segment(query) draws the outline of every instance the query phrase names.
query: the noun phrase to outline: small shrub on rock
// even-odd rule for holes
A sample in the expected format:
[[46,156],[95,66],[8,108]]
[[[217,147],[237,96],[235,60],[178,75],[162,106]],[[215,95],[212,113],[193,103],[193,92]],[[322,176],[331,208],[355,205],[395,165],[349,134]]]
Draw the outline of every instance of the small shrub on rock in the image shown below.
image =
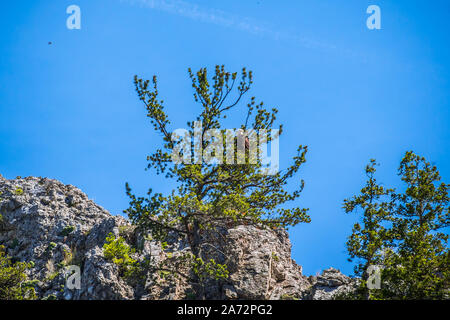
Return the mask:
[[34,288],[34,284],[30,286],[30,282],[27,279],[25,272],[27,269],[32,268],[30,264],[22,262],[12,263],[11,258],[6,255],[3,246],[0,246],[0,300],[29,300],[36,299],[36,296]]
[[125,239],[121,237],[116,238],[115,234],[109,233],[106,239],[106,241],[103,247],[104,256],[107,260],[111,261],[119,267],[120,272],[122,276],[128,277],[132,275],[136,270],[137,266],[137,262],[131,257],[135,252],[135,250],[125,243]]

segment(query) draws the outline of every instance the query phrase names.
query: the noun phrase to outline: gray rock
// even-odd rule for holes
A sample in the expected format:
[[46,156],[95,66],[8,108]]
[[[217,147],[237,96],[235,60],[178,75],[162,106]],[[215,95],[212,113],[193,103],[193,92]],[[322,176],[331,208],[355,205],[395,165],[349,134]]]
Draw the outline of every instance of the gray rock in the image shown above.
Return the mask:
[[[149,259],[158,262],[165,257],[160,246],[137,232],[125,218],[112,215],[92,201],[77,188],[52,179],[31,177],[8,180],[0,176],[0,245],[6,246],[8,255],[19,261],[33,261],[34,267],[28,271],[28,278],[40,280],[36,286],[37,294],[41,299],[54,295],[58,299],[182,299],[191,297],[193,289],[184,279],[163,282],[149,276],[141,282],[131,284],[122,278],[117,266],[103,257],[103,245],[109,232],[118,235],[121,230],[128,230],[126,240],[131,244],[140,248],[133,258],[138,260]],[[333,299],[337,294],[353,290],[355,281],[332,268],[315,277],[307,277],[302,274],[302,269],[291,257],[291,245],[287,232],[282,229],[271,230],[247,225],[242,225],[221,231],[221,241],[216,244],[223,253],[214,257],[217,262],[227,264],[230,275],[226,281],[209,281],[204,288],[207,299]],[[81,287],[70,289],[66,284],[66,265],[77,265],[81,271]],[[176,256],[190,251],[188,242],[173,235],[168,243]]]
[[310,277],[309,281],[312,285],[309,289],[305,294],[304,298],[314,300],[329,300],[338,298],[344,294],[354,292],[358,284],[358,280],[353,278],[348,277],[343,274],[338,270],[333,268],[330,268],[323,271],[321,275]]

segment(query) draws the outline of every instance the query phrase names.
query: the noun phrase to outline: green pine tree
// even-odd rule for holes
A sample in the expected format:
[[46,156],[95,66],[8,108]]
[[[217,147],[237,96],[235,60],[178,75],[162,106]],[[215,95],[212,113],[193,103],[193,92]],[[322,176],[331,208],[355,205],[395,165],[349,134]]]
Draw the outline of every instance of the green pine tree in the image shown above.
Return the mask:
[[[371,159],[371,164],[366,169],[369,179],[365,188],[363,188],[360,195],[344,202],[345,211],[350,212],[359,206],[364,209],[362,226],[356,223],[347,243],[347,248],[351,258],[358,258],[363,262],[356,266],[355,271],[362,279],[357,298],[382,299],[443,299],[449,297],[449,282],[450,258],[447,243],[449,235],[443,232],[449,225],[449,215],[450,211],[448,191],[450,185],[440,182],[441,178],[437,169],[423,158],[409,151],[405,155],[400,164],[399,175],[406,186],[405,191],[401,193],[377,185],[373,177],[375,161]],[[381,278],[382,284],[380,289],[369,290],[367,286],[368,276],[367,271],[370,265],[382,265]]]
[[353,198],[344,200],[344,208],[346,213],[356,212],[358,208],[362,209],[362,217],[361,222],[355,223],[352,230],[352,233],[347,242],[347,248],[350,256],[349,261],[357,260],[354,270],[355,274],[361,278],[357,294],[360,298],[368,298],[369,294],[368,283],[369,279],[368,268],[372,265],[378,265],[382,263],[383,257],[383,249],[391,237],[391,231],[387,226],[388,222],[392,220],[392,205],[388,197],[393,193],[394,189],[388,189],[378,184],[375,178],[376,168],[377,164],[375,159],[371,159],[369,164],[365,167],[365,172],[368,179],[365,186],[361,189],[361,193]]
[[382,276],[385,286],[374,296],[383,298],[398,299],[442,299],[448,297],[450,269],[449,250],[447,245],[448,235],[443,232],[450,222],[450,209],[448,192],[450,185],[440,182],[441,178],[436,166],[432,165],[425,158],[408,151],[400,163],[399,172],[402,181],[407,185],[404,193],[397,193],[393,195],[395,221],[393,227],[395,240],[386,255]]
[[[306,146],[300,146],[291,166],[273,175],[268,175],[261,171],[263,166],[259,158],[256,164],[251,164],[248,157],[240,164],[227,163],[217,164],[198,162],[194,159],[192,164],[177,164],[170,161],[172,151],[179,146],[172,138],[169,119],[163,107],[164,102],[158,98],[157,78],[153,76],[152,87],[149,80],[143,80],[135,76],[135,83],[137,94],[146,107],[147,115],[157,132],[161,134],[164,145],[148,157],[148,168],[155,168],[157,173],[176,180],[179,186],[170,194],[165,195],[148,191],[148,197],[135,197],[127,183],[127,193],[131,200],[129,208],[125,211],[133,222],[144,230],[151,232],[153,238],[164,243],[170,232],[186,239],[192,251],[192,257],[179,257],[183,265],[190,265],[194,275],[189,281],[199,283],[211,278],[226,278],[228,273],[225,266],[226,259],[222,257],[215,243],[220,243],[220,230],[242,223],[271,228],[292,226],[302,222],[309,222],[308,209],[297,207],[287,207],[283,205],[298,199],[305,183],[301,179],[294,191],[287,191],[286,185],[304,163],[307,150]],[[187,128],[192,137],[196,134],[193,120],[202,122],[201,138],[205,137],[209,129],[218,129],[225,136],[223,121],[228,115],[240,116],[236,107],[249,90],[253,81],[253,75],[244,68],[241,74],[226,72],[224,66],[216,66],[212,79],[208,76],[207,69],[203,68],[194,74],[189,68],[189,74],[194,92],[194,99],[200,106],[199,116],[187,122]],[[273,129],[276,118],[277,109],[266,110],[262,102],[256,103],[255,97],[251,97],[246,106],[246,110],[240,120],[242,129],[247,130]],[[176,274],[181,270],[180,263],[174,263],[178,268],[170,268],[166,265],[158,267],[165,272]],[[201,139],[202,150],[206,149],[211,142],[207,139]],[[224,149],[223,154],[224,158],[237,156]],[[190,156],[194,151],[195,147],[191,145],[191,150],[182,150]],[[200,285],[198,297],[203,298]],[[282,134],[282,125],[277,128]],[[269,135],[266,140],[272,141]],[[185,272],[182,276],[188,276]]]

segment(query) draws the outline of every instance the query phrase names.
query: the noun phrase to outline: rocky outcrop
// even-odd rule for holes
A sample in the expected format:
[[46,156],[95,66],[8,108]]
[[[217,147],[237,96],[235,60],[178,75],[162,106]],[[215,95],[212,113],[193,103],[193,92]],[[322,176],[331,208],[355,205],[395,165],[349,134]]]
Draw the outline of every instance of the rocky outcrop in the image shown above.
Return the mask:
[[[43,178],[29,178],[9,180],[0,177],[0,213],[2,217],[0,228],[0,244],[7,248],[7,254],[17,260],[31,262],[34,266],[29,272],[29,278],[39,280],[36,286],[38,297],[52,297],[70,299],[114,299],[133,298],[133,292],[118,275],[117,267],[103,259],[102,248],[106,235],[110,232],[118,234],[118,227],[129,224],[123,217],[110,215],[107,211],[90,200],[79,189],[54,180]],[[65,287],[65,276],[63,271],[67,265],[78,265],[82,271],[82,283],[81,290],[70,290]]]
[[330,268],[323,271],[321,275],[309,277],[309,282],[311,283],[311,287],[304,293],[304,298],[310,300],[329,300],[344,296],[350,293],[356,289],[357,280],[348,277],[344,275],[338,270],[333,268]]
[[241,226],[228,230],[227,241],[227,252],[228,256],[233,257],[228,265],[230,272],[230,294],[225,294],[227,298],[262,299],[279,299],[285,297],[292,297],[301,298],[302,293],[310,286],[308,279],[302,275],[302,268],[295,263],[291,257],[291,245],[286,231],[281,229],[275,231],[269,230],[262,230],[252,226]]
[[[32,262],[33,267],[27,272],[30,279],[34,279],[36,291],[40,298],[73,299],[188,299],[191,288],[183,279],[161,282],[149,275],[139,282],[131,283],[123,278],[117,265],[104,258],[103,245],[109,232],[115,235],[126,233],[129,244],[140,247],[134,257],[137,261],[151,260],[157,262],[164,258],[164,251],[159,245],[143,235],[138,234],[126,219],[120,216],[113,216],[92,201],[77,188],[52,179],[31,177],[8,180],[0,176],[0,245],[7,247],[7,254],[17,261]],[[213,281],[205,287],[206,299],[332,299],[338,294],[352,290],[355,281],[334,269],[325,270],[320,276],[307,277],[302,274],[302,268],[291,259],[291,245],[286,230],[269,230],[251,226],[241,225],[223,231],[223,241],[220,245],[230,274],[226,281]],[[81,273],[80,289],[66,286],[68,266],[78,266]],[[186,243],[175,238],[170,247],[177,255],[191,250]]]

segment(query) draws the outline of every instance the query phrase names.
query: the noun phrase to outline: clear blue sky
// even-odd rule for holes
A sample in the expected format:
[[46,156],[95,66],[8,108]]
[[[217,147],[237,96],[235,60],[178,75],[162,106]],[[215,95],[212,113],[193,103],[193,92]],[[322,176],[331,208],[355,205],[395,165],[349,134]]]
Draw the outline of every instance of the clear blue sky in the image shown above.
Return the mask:
[[[202,0],[192,1],[49,0],[45,1],[2,1],[0,7],[0,173],[9,179],[18,176],[42,176],[54,178],[79,187],[98,203],[116,215],[128,206],[124,185],[127,180],[139,194],[151,187],[156,191],[167,192],[174,185],[150,171],[144,171],[147,156],[160,142],[159,135],[155,134],[134,91],[132,80],[134,73],[149,79],[154,74],[159,76],[160,92],[175,128],[181,127],[198,112],[187,76],[187,68],[212,67],[216,64],[225,64],[228,69],[238,71],[243,65],[254,71],[254,86],[251,95],[280,110],[279,121],[284,123],[285,132],[280,141],[281,168],[286,167],[298,144],[308,145],[310,151],[299,175],[307,184],[298,205],[310,208],[312,222],[290,229],[294,258],[308,275],[333,265],[348,274],[352,274],[352,264],[346,262],[345,241],[356,218],[345,214],[341,208],[343,199],[357,193],[364,183],[363,169],[369,158],[374,157],[380,162],[379,180],[387,185],[399,186],[396,170],[403,153],[411,149],[437,164],[444,181],[450,182],[450,60],[450,3],[446,1],[404,1],[358,0],[334,1]],[[68,30],[66,8],[72,4],[80,5],[82,16],[81,30]],[[368,30],[366,9],[371,3],[381,7],[381,30]]]

